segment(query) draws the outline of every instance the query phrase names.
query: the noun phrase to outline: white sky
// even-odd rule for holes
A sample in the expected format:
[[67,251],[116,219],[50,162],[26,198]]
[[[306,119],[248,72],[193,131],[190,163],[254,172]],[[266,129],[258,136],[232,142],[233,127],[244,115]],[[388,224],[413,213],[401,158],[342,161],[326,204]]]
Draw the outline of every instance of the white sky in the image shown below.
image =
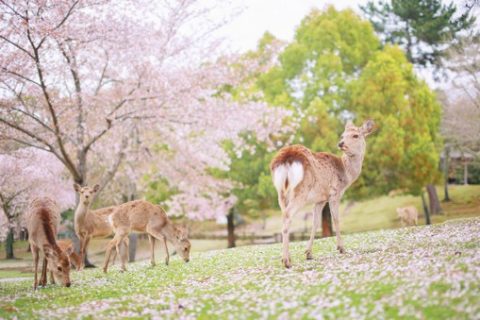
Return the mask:
[[236,51],[243,52],[255,48],[258,41],[265,31],[269,31],[278,38],[284,40],[289,40],[293,39],[294,31],[304,17],[309,13],[312,8],[317,8],[321,9],[328,5],[332,4],[338,9],[343,9],[349,7],[360,13],[358,5],[366,3],[366,0],[335,0],[337,1],[327,0],[318,1],[310,0],[234,0],[233,5],[243,8],[242,13],[234,19],[220,31],[221,36],[225,38],[225,45],[232,51]]

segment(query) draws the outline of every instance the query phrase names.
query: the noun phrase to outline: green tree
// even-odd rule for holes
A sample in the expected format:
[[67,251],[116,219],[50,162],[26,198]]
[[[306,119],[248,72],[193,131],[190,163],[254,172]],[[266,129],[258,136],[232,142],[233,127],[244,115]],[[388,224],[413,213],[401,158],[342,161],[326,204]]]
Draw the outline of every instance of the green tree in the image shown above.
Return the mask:
[[441,0],[392,0],[388,1],[371,1],[360,8],[372,23],[375,29],[381,36],[383,42],[399,45],[405,50],[408,60],[417,65],[425,66],[432,65],[438,68],[441,64],[450,47],[458,43],[459,38],[463,31],[470,30],[474,24],[475,19],[468,8],[463,14],[459,14],[458,10],[454,3],[443,4]]
[[439,152],[442,143],[439,133],[441,110],[434,94],[424,81],[419,80],[415,75],[412,65],[398,47],[387,46],[383,50],[376,53],[363,71],[358,81],[352,83],[352,92],[351,105],[357,117],[363,118],[372,116],[379,125],[380,130],[371,137],[363,170],[358,182],[354,184],[352,196],[361,197],[384,193],[386,191],[398,188],[406,189],[410,193],[416,195],[422,195],[422,187],[435,182],[439,179],[438,165],[439,161]]

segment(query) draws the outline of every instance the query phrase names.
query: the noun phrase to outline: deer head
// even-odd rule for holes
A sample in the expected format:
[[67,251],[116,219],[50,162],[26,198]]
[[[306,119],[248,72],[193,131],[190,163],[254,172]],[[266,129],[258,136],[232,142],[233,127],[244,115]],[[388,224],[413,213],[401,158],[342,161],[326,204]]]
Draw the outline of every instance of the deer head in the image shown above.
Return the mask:
[[374,131],[375,127],[375,123],[371,120],[367,120],[361,127],[357,127],[350,121],[348,121],[345,127],[344,133],[342,134],[340,142],[338,143],[338,147],[346,154],[349,156],[355,156],[364,155],[366,147],[366,143],[365,138]]
[[79,194],[80,200],[79,198],[79,202],[85,204],[83,205],[87,206],[91,203],[99,189],[100,189],[100,187],[97,183],[93,188],[86,186],[82,187],[79,185],[75,183],[74,186],[75,191]]
[[176,250],[178,254],[180,254],[185,262],[189,262],[189,257],[191,245],[189,240],[188,239],[188,232],[186,228],[180,227],[176,227],[175,230],[174,237],[174,241],[172,241]]
[[47,244],[43,247],[46,259],[47,258],[48,263],[48,269],[53,273],[54,277],[57,282],[62,283],[67,287],[70,287],[71,284],[70,279],[70,262],[69,255],[71,254],[70,250],[73,250],[73,248],[62,251],[58,247],[56,251],[51,245]]

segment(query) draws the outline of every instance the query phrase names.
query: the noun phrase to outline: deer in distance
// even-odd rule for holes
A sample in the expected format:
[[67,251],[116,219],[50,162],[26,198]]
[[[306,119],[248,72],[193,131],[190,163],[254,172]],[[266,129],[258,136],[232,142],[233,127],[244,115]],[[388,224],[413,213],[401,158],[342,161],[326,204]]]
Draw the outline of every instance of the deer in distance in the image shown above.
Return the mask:
[[[106,250],[105,259],[103,270],[107,273],[110,257],[114,247],[117,253],[121,258],[121,270],[126,272],[126,267],[128,248],[128,236],[131,232],[144,233],[148,234],[150,243],[151,261],[152,266],[155,266],[154,251],[155,239],[163,240],[166,251],[166,263],[168,266],[169,256],[167,245],[167,241],[171,242],[175,248],[178,254],[182,257],[185,262],[189,262],[189,257],[191,245],[187,237],[187,232],[181,227],[174,224],[167,216],[164,210],[159,206],[144,200],[134,200],[118,206],[109,217],[110,223],[115,233],[114,237],[109,243]],[[122,255],[118,247],[122,242],[126,244],[126,249]]]
[[[70,266],[69,249],[63,251],[59,246],[57,242],[56,236],[60,221],[60,211],[56,202],[49,198],[45,197],[34,199],[29,206],[26,213],[27,221],[27,227],[29,235],[29,240],[34,262],[34,291],[39,286],[46,286],[47,280],[47,268],[50,272],[52,284],[55,280],[61,283],[67,287],[71,286],[70,277]],[[39,258],[39,252],[43,252],[43,262],[40,280],[39,282],[37,277]]]
[[340,201],[345,191],[360,175],[365,154],[366,148],[365,138],[374,131],[375,125],[372,120],[368,120],[360,127],[356,127],[350,120],[346,125],[338,146],[343,152],[341,157],[323,152],[314,152],[301,145],[293,145],[282,148],[273,159],[270,166],[273,182],[278,194],[278,200],[282,213],[283,220],[282,235],[282,264],[287,268],[291,268],[291,260],[289,252],[289,230],[292,219],[297,212],[307,205],[314,205],[312,232],[306,248],[306,259],[313,259],[312,252],[312,247],[316,231],[320,221],[323,208],[328,201],[330,209],[336,236],[337,248],[341,254],[345,252],[343,241],[340,234],[339,217],[339,209]]
[[108,217],[114,211],[115,206],[108,207],[94,210],[91,210],[90,207],[100,187],[98,184],[93,187],[83,186],[82,188],[79,184],[74,184],[74,188],[79,196],[79,201],[78,206],[74,214],[74,224],[75,232],[80,241],[80,270],[84,268],[85,255],[91,238],[105,238],[113,234],[113,230],[109,222]]

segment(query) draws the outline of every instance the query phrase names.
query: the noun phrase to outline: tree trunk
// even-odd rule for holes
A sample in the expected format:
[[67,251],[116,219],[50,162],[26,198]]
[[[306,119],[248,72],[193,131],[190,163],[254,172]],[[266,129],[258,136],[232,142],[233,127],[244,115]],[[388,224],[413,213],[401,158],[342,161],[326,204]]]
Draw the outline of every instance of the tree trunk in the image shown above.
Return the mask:
[[14,253],[13,242],[14,244],[14,230],[13,228],[9,228],[9,231],[7,236],[5,245],[6,253],[6,259],[13,259],[15,258]]
[[446,147],[444,151],[443,171],[444,175],[444,200],[445,202],[449,202],[450,200],[448,188],[449,176],[449,163],[450,151],[449,147]]
[[468,185],[468,162],[466,161],[464,161],[464,183],[462,184],[467,185]]
[[329,237],[333,236],[332,223],[331,213],[330,210],[328,202],[324,207],[322,213],[322,237]]
[[137,247],[138,235],[134,233],[133,233],[129,235],[129,262],[133,262],[135,261],[136,251]]
[[422,204],[424,212],[425,217],[425,221],[426,225],[430,225],[431,223],[429,210],[427,205],[426,202],[423,192],[422,191],[421,196]]
[[232,208],[229,212],[229,213],[227,216],[227,221],[228,241],[228,248],[232,248],[236,246],[235,241],[235,234],[234,215],[234,211]]
[[426,186],[427,190],[427,191],[429,199],[429,204],[430,214],[432,215],[439,214],[443,211],[442,210],[436,189],[434,185],[430,184]]

